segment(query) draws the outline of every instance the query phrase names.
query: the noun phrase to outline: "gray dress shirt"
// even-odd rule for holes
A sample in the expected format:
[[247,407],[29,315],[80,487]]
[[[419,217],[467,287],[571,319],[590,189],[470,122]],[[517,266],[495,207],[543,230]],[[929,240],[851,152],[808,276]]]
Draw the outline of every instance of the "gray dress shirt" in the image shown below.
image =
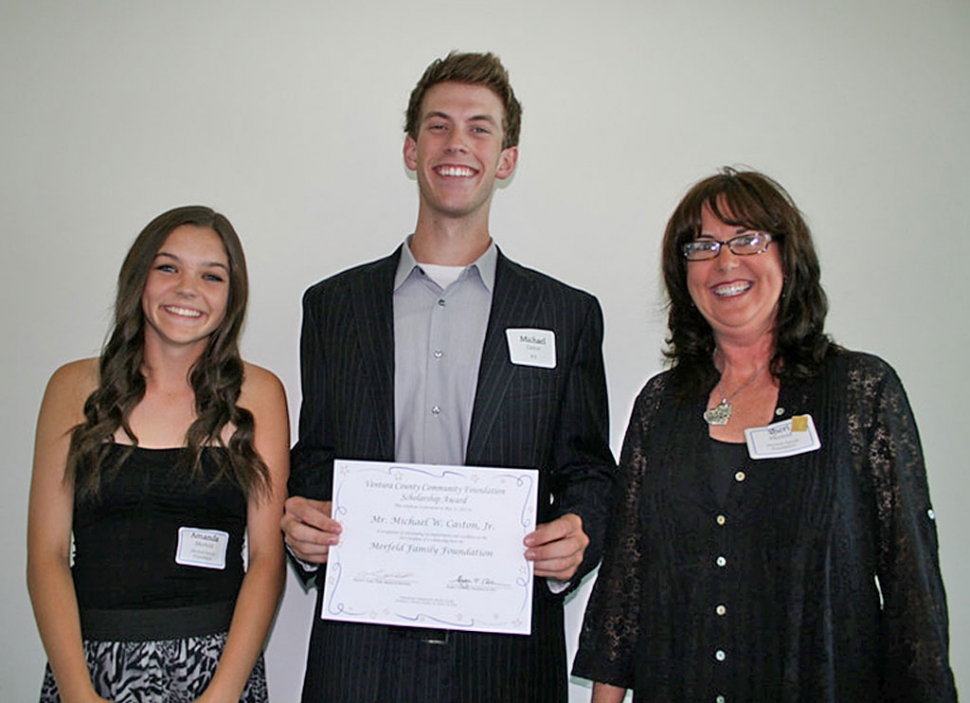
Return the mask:
[[410,238],[402,249],[394,284],[393,305],[395,352],[394,390],[395,394],[395,459],[400,462],[456,465],[464,464],[481,357],[491,305],[497,260],[497,249],[493,241],[478,260],[467,266],[453,283],[443,289],[425,273],[410,251]]

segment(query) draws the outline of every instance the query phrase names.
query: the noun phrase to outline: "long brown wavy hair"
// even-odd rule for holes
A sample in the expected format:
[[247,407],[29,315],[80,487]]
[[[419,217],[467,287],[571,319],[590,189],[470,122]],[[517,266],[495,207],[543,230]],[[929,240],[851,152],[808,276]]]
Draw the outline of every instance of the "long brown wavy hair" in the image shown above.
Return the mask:
[[769,369],[776,378],[806,379],[815,374],[828,353],[837,349],[823,330],[828,307],[826,296],[820,282],[820,266],[808,225],[787,191],[773,179],[756,171],[739,171],[727,167],[695,184],[682,199],[668,222],[663,241],[662,256],[663,273],[668,301],[668,335],[665,355],[672,365],[680,390],[687,395],[707,394],[720,377],[712,359],[715,345],[713,330],[694,304],[687,285],[687,263],[681,247],[701,234],[701,211],[705,205],[724,223],[772,234],[772,246],[780,247],[784,280],[774,328],[775,346]]
[[[248,277],[243,249],[229,219],[205,206],[183,206],[168,211],[153,219],[140,233],[129,250],[119,274],[113,328],[103,348],[99,363],[99,386],[84,402],[84,421],[73,428],[67,462],[66,477],[74,480],[77,499],[97,498],[104,471],[116,471],[133,449],[123,452],[112,466],[104,466],[116,432],[120,427],[137,447],[138,439],[128,423],[132,411],[144,397],[146,385],[143,369],[145,318],[142,306],[142,296],[154,258],[173,230],[186,224],[211,229],[219,236],[229,261],[229,293],[224,320],[211,335],[207,346],[191,370],[189,380],[195,396],[196,418],[186,432],[184,452],[178,466],[197,475],[201,473],[201,449],[214,445],[226,450],[213,453],[219,468],[214,481],[227,477],[251,496],[269,491],[269,471],[253,447],[254,419],[250,411],[237,405],[244,377],[244,366],[238,350],[238,338],[244,321],[248,295]],[[228,423],[235,428],[227,444],[223,441],[222,432]]]

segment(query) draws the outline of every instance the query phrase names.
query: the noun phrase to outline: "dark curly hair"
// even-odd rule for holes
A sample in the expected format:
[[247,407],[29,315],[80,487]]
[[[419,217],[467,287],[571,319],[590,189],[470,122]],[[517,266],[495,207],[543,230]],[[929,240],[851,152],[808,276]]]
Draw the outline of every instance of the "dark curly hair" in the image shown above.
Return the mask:
[[[113,326],[99,360],[99,386],[84,402],[84,421],[72,430],[66,477],[74,480],[78,499],[97,498],[103,469],[117,470],[131,450],[123,453],[112,467],[105,467],[107,452],[119,427],[137,444],[138,440],[128,423],[132,411],[145,396],[146,382],[142,370],[145,320],[141,299],[154,258],[172,231],[185,224],[213,230],[222,241],[229,263],[229,293],[224,320],[209,338],[208,345],[191,370],[189,380],[194,392],[196,417],[186,433],[186,449],[181,464],[192,473],[200,473],[202,448],[209,445],[221,446],[227,451],[214,453],[220,469],[214,480],[227,476],[249,495],[269,490],[269,471],[253,447],[254,419],[250,411],[236,405],[244,378],[244,366],[238,350],[238,339],[245,315],[248,293],[248,278],[243,250],[239,238],[227,218],[205,206],[183,206],[160,214],[143,229],[129,250],[119,274]],[[222,439],[222,429],[230,423],[236,428],[226,446]]]
[[406,114],[405,133],[417,140],[422,102],[428,90],[439,83],[452,82],[483,86],[493,91],[503,103],[505,114],[503,122],[503,149],[518,145],[521,122],[522,108],[513,91],[507,71],[497,56],[490,53],[461,53],[453,51],[443,59],[436,59],[427,69],[411,93]]
[[828,308],[826,296],[820,282],[820,268],[808,225],[790,196],[782,186],[764,174],[754,171],[740,171],[727,167],[695,184],[682,199],[667,224],[662,247],[663,276],[668,300],[668,336],[665,354],[685,395],[706,394],[717,381],[719,374],[713,362],[715,343],[712,328],[695,306],[687,285],[687,261],[682,252],[682,245],[701,234],[701,210],[706,205],[723,223],[770,233],[773,238],[771,246],[780,247],[784,281],[777,312],[774,351],[769,370],[777,378],[808,378],[815,374],[826,355],[836,347],[824,332],[824,323]]

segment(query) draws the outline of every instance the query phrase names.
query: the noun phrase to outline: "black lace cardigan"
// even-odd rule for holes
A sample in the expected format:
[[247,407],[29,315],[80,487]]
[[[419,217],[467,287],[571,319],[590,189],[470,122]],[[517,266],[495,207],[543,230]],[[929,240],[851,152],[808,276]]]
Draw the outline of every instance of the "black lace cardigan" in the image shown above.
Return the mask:
[[818,451],[787,458],[753,461],[743,453],[726,496],[717,497],[703,460],[709,439],[702,415],[706,400],[679,402],[669,372],[651,379],[638,397],[624,443],[605,557],[585,617],[573,675],[634,689],[635,701],[843,701],[955,701],[956,693],[948,659],[948,623],[944,590],[939,571],[937,535],[917,429],[903,388],[893,369],[875,356],[837,350],[812,381],[781,384],[775,420],[811,414],[823,445]]

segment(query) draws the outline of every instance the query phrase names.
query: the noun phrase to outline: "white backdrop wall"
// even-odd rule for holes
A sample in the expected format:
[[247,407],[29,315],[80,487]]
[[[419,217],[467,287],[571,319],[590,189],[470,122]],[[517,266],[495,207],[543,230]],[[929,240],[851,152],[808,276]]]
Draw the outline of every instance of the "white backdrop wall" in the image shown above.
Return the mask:
[[[276,371],[287,387],[294,424],[299,404],[298,349],[301,292],[311,283],[352,264],[387,254],[408,234],[416,216],[416,186],[401,161],[403,112],[410,89],[428,62],[452,49],[496,51],[506,62],[525,110],[519,172],[494,198],[492,233],[508,255],[599,295],[606,317],[605,353],[611,397],[613,446],[618,450],[634,395],[648,377],[660,370],[664,320],[658,280],[659,240],[667,217],[688,185],[724,164],[746,164],[766,171],[787,186],[813,225],[831,304],[829,331],[844,345],[881,354],[901,372],[921,427],[940,532],[942,569],[949,594],[953,665],[960,685],[970,678],[970,512],[965,509],[970,433],[961,424],[968,398],[966,268],[970,263],[970,4],[965,0],[660,1],[496,0],[485,5],[437,0],[334,2],[172,2],[0,0],[0,310],[4,469],[0,477],[0,701],[36,701],[44,659],[24,585],[26,511],[34,422],[46,379],[61,362],[97,353],[108,325],[116,273],[133,236],[157,213],[181,203],[207,203],[229,215],[246,245],[252,282],[251,307],[243,347],[246,358]],[[312,602],[291,577],[268,648],[270,684],[276,702],[297,701]],[[573,648],[588,586],[568,605],[568,640]],[[571,700],[586,701],[589,689],[576,681]]]

